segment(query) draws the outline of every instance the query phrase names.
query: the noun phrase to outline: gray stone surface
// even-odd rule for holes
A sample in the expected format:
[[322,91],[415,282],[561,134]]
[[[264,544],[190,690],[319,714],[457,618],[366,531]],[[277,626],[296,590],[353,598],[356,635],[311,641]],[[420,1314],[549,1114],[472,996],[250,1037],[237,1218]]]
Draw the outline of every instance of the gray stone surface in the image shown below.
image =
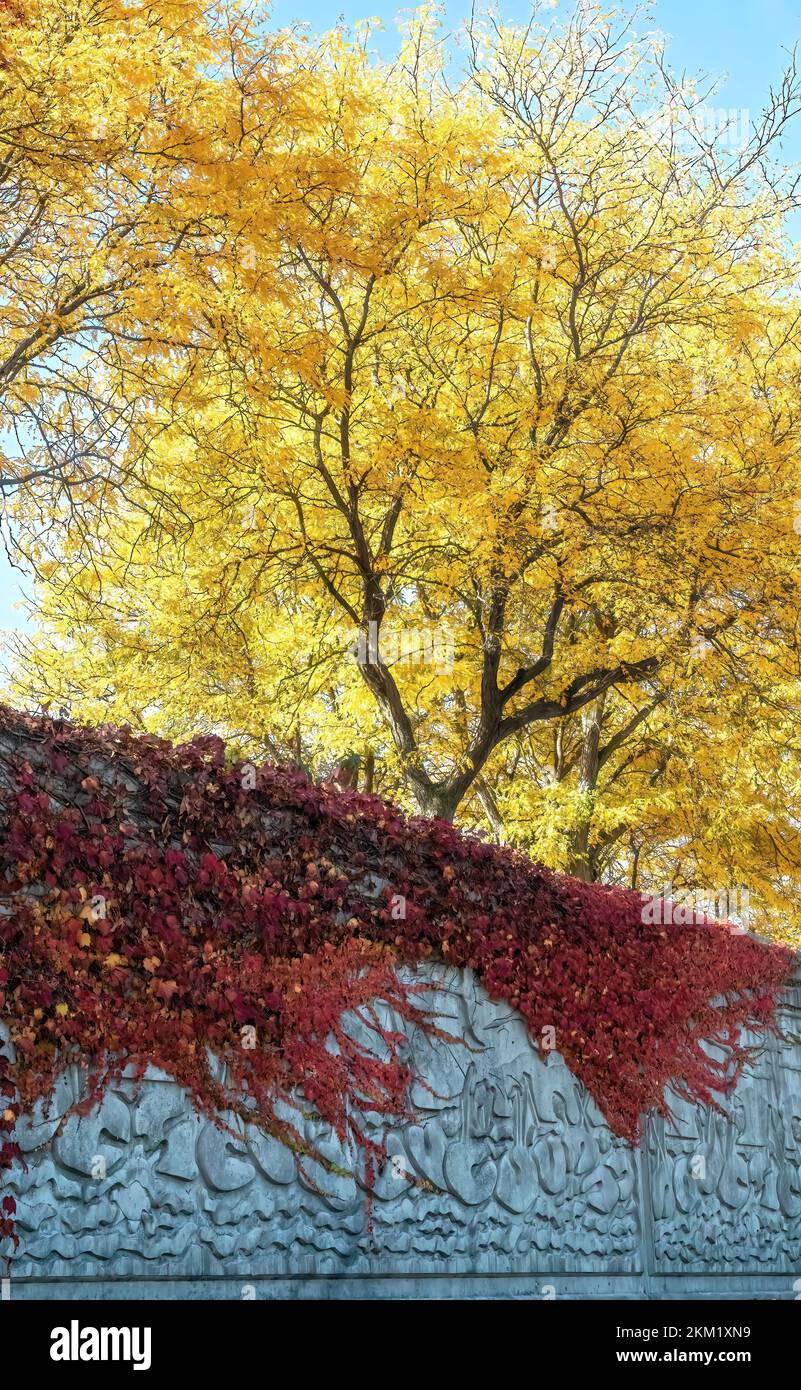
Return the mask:
[[529,1042],[522,1022],[510,1009],[491,1004],[470,974],[439,968],[431,972],[444,1027],[465,1041],[457,1046],[409,1035],[419,1082],[414,1089],[417,1122],[389,1137],[390,1159],[369,1201],[359,1163],[309,1116],[301,1122],[323,1152],[357,1176],[335,1177],[314,1164],[299,1172],[289,1151],[251,1130],[233,1137],[197,1115],[175,1084],[154,1072],[140,1086],[123,1080],[91,1117],[59,1119],[81,1092],[77,1070],[65,1076],[52,1112],[25,1123],[21,1140],[28,1165],[11,1173],[21,1245],[3,1294],[10,1297],[127,1298],[469,1297],[556,1298],[801,1298],[801,988],[788,993],[782,1012],[784,1039],[770,1039],[728,1104],[728,1118],[675,1099],[673,1121],[652,1121],[636,1151],[613,1137],[592,1101],[555,1052],[544,1062]]

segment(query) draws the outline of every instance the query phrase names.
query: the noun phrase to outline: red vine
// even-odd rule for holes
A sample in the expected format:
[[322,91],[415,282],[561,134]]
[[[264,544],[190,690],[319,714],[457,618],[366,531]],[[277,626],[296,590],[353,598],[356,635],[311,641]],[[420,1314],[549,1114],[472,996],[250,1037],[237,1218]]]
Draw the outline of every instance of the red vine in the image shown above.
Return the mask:
[[[230,1109],[300,1150],[301,1142],[282,1105],[297,1088],[338,1134],[371,1150],[364,1123],[368,1113],[397,1120],[406,1116],[410,1078],[403,1035],[387,1025],[376,1001],[436,1032],[420,986],[401,982],[395,965],[433,958],[474,969],[491,997],[519,1008],[536,1043],[553,1027],[556,1047],[593,1095],[615,1133],[635,1141],[644,1112],[664,1110],[667,1083],[708,1104],[734,1084],[748,1055],[738,1038],[742,1025],[773,1026],[775,997],[794,972],[793,954],[714,924],[644,924],[640,894],[579,882],[463,834],[444,822],[405,817],[375,797],[317,786],[296,770],[226,763],[221,741],[203,737],[180,747],[122,730],[92,730],[0,708],[0,860],[3,878],[0,914],[0,1013],[13,1045],[0,1058],[0,1172],[20,1156],[12,1137],[16,1114],[50,1093],[67,1060],[81,1059],[89,1070],[88,1107],[127,1064],[160,1066],[189,1090],[197,1107],[211,1115]],[[367,1049],[342,1018],[356,1010],[378,1046]],[[2,1198],[0,1237],[13,1236],[13,1198]],[[225,1091],[209,1063],[209,1052],[229,1066]],[[721,1044],[725,1060],[709,1057],[709,1042]]]

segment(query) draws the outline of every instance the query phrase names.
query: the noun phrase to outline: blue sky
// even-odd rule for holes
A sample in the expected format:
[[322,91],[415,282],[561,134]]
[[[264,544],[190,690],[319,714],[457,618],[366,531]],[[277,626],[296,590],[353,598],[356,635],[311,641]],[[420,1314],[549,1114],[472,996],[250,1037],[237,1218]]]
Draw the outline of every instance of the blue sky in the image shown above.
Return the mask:
[[[782,66],[781,46],[790,47],[801,37],[801,0],[655,0],[652,6],[655,25],[672,38],[671,49],[675,67],[730,73],[726,104],[758,108],[765,91]],[[351,3],[347,0],[336,0],[331,4],[276,0],[272,7],[273,23],[278,26],[307,21],[316,30],[331,28],[342,15],[347,25],[373,15],[385,25],[386,33],[376,39],[376,45],[389,53],[393,40],[393,18],[407,7],[378,0]],[[529,0],[495,0],[494,9],[510,21],[523,20],[530,12]],[[446,19],[455,26],[469,9],[469,0],[446,0]],[[554,13],[566,13],[571,7],[571,0],[558,0]]]
[[[778,80],[786,63],[785,50],[801,39],[801,0],[654,0],[653,25],[670,37],[669,56],[674,69],[727,76],[716,103],[729,108],[746,108],[754,115],[761,109],[770,86]],[[375,37],[375,45],[388,56],[396,40],[393,19],[404,7],[379,0],[334,0],[334,4],[314,3],[310,0],[274,0],[271,20],[277,27],[305,21],[316,31],[333,27],[341,17],[346,25],[373,15],[385,24],[385,32]],[[19,573],[9,567],[4,551],[0,545],[0,628],[26,627],[24,613],[17,607],[20,597]],[[523,20],[531,10],[527,0],[505,0],[494,7],[510,21]],[[469,0],[447,0],[446,19],[456,27],[469,8]],[[801,160],[801,120],[792,138],[785,144],[784,157],[788,160]],[[555,13],[568,11],[573,0],[559,0]]]
[[[653,27],[662,31],[671,39],[669,51],[673,66],[679,70],[728,76],[719,104],[759,112],[771,84],[777,80],[786,65],[783,49],[791,49],[801,38],[801,0],[653,0]],[[416,7],[371,0],[335,0],[332,4],[274,0],[271,19],[277,27],[305,21],[316,31],[332,28],[342,16],[346,25],[374,15],[385,27],[385,32],[374,39],[375,46],[387,56],[395,43],[394,16]],[[493,9],[511,22],[524,20],[531,12],[530,0],[496,0]],[[470,7],[470,0],[446,0],[446,20],[456,28]],[[787,159],[801,159],[801,127],[787,153]],[[569,13],[573,0],[558,0],[554,15]]]

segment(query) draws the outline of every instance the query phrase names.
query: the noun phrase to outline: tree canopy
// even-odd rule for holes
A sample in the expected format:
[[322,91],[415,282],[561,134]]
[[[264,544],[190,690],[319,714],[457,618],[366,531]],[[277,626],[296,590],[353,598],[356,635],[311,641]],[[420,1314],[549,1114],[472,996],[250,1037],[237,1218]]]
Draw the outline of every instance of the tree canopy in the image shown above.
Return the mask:
[[748,890],[759,923],[796,939],[799,647],[798,261],[786,225],[798,199],[794,174],[774,158],[801,96],[793,63],[743,141],[705,123],[709,93],[672,77],[661,43],[630,16],[581,5],[566,22],[536,17],[524,29],[476,19],[456,54],[427,9],[411,19],[396,60],[379,61],[366,30],[315,37],[269,29],[242,10],[76,2],[69,14],[46,1],[0,10],[8,108],[3,127],[12,211],[0,303],[16,451],[9,465],[14,523],[37,572],[38,636],[17,655],[14,696],[183,738],[201,729],[225,734],[244,755],[291,759],[319,775],[339,764],[359,786],[523,846],[556,868],[634,886]]

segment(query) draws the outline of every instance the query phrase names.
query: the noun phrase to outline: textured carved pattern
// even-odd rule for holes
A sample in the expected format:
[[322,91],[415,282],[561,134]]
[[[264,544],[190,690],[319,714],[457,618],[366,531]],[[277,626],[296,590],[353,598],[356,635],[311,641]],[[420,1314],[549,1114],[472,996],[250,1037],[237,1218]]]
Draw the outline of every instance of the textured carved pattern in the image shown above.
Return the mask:
[[418,1034],[409,1037],[420,1081],[413,1092],[418,1122],[389,1137],[390,1162],[380,1174],[370,1201],[356,1161],[308,1116],[302,1123],[326,1155],[357,1175],[338,1177],[313,1164],[300,1173],[290,1152],[254,1131],[229,1135],[195,1114],[177,1086],[154,1074],[137,1089],[128,1080],[108,1094],[98,1114],[59,1121],[80,1091],[77,1071],[65,1077],[52,1112],[25,1125],[21,1140],[29,1168],[13,1173],[21,1247],[13,1269],[15,1280],[272,1278],[318,1276],[551,1274],[633,1276],[636,1284],[653,1276],[724,1271],[793,1273],[801,1264],[801,1054],[798,999],[784,1012],[787,1040],[770,1042],[730,1103],[731,1119],[676,1101],[674,1121],[652,1123],[643,1149],[636,1153],[613,1137],[593,1103],[556,1054],[543,1063],[514,1014],[490,1003],[470,975],[438,969],[438,1006],[446,1028],[464,1039],[463,1047],[431,1042]]
[[726,1105],[726,1116],[675,1100],[673,1122],[655,1121],[648,1128],[647,1153],[653,1209],[655,1267],[666,1272],[699,1272],[713,1265],[733,1270],[801,1272],[801,1013],[797,997],[782,1012],[784,1040],[770,1041]]

